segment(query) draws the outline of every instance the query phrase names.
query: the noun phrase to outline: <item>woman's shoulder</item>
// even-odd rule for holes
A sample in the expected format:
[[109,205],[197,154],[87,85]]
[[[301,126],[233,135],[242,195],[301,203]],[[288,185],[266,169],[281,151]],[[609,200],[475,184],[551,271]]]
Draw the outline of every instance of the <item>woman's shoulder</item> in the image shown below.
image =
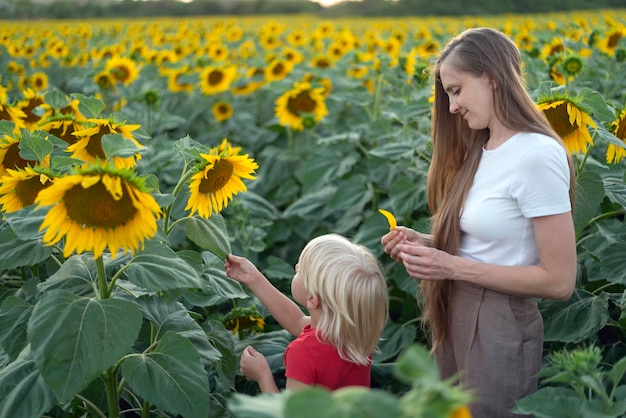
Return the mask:
[[513,153],[519,157],[526,155],[530,156],[534,155],[539,156],[543,154],[562,155],[566,155],[566,150],[562,143],[550,136],[541,133],[531,132],[519,132],[510,141],[510,147],[508,147],[508,152]]

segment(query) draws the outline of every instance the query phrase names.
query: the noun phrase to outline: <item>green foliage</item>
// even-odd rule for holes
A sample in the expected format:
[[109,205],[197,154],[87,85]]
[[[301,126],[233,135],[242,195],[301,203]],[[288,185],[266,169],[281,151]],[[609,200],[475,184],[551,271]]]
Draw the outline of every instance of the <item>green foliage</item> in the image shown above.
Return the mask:
[[626,412],[626,385],[622,384],[624,375],[626,371],[626,358],[620,359],[616,364],[608,367],[602,364],[602,357],[601,350],[593,345],[588,347],[572,350],[564,350],[551,353],[548,359],[550,364],[543,369],[540,375],[547,386],[517,403],[515,412],[525,414],[532,414],[537,417],[554,417],[563,414],[571,418],[610,417],[622,417]]
[[453,380],[441,381],[437,368],[428,352],[423,346],[415,344],[409,346],[400,356],[393,370],[398,379],[409,385],[410,389],[401,395],[397,395],[377,389],[370,390],[360,387],[343,388],[332,392],[314,387],[295,392],[284,391],[279,394],[265,394],[257,396],[238,394],[231,398],[228,405],[236,418],[262,417],[267,418],[314,418],[318,417],[339,418],[359,418],[363,417],[374,418],[397,417],[430,418],[448,418],[458,409],[464,408],[471,399],[470,394],[454,384]]
[[[440,380],[424,348],[428,342],[419,324],[418,283],[381,251],[380,238],[389,229],[378,208],[390,209],[401,224],[427,231],[429,215],[426,199],[426,176],[430,159],[430,84],[414,79],[409,85],[403,67],[382,65],[375,73],[374,93],[345,76],[345,69],[355,58],[354,53],[323,73],[333,81],[333,90],[327,100],[329,115],[319,124],[299,132],[278,125],[272,111],[276,99],[289,83],[304,76],[302,70],[249,96],[228,96],[236,111],[228,122],[214,123],[209,114],[214,98],[170,93],[157,65],[146,63],[133,87],[120,86],[116,96],[128,101],[120,113],[145,128],[145,150],[138,166],[145,183],[167,216],[159,221],[159,233],[134,254],[105,255],[99,262],[88,254],[61,257],[61,248],[43,245],[40,226],[47,211],[30,207],[4,215],[0,225],[0,417],[113,415],[120,405],[144,416],[285,416],[293,411],[346,416],[392,416],[392,411],[427,417],[449,416],[451,407],[467,403],[467,394]],[[574,214],[579,266],[576,293],[568,302],[540,301],[545,324],[545,359],[556,359],[550,354],[594,345],[603,348],[584,362],[565,356],[542,371],[542,389],[532,398],[520,401],[519,407],[544,417],[590,416],[593,411],[617,415],[623,409],[623,360],[626,354],[626,280],[623,255],[626,248],[626,173],[624,163],[607,165],[604,154],[608,144],[623,146],[607,127],[626,100],[623,84],[626,67],[597,51],[585,61],[585,69],[563,90],[579,99],[599,127],[590,131],[595,142],[587,153],[575,155],[577,196]],[[330,394],[314,389],[300,393],[256,397],[258,388],[238,374],[238,359],[244,347],[251,344],[267,357],[278,383],[285,382],[282,357],[291,337],[280,328],[248,290],[225,276],[222,259],[230,252],[250,257],[285,295],[301,250],[312,236],[337,231],[370,248],[378,257],[389,280],[390,318],[373,361],[373,391],[347,390]],[[257,179],[224,210],[208,219],[188,216],[186,179],[201,153],[225,137],[254,157],[259,164]],[[60,107],[66,104],[64,91],[79,99],[82,112],[95,117],[119,104],[114,94],[97,99],[90,69],[51,65],[51,90],[45,97],[48,104]],[[535,97],[553,92],[547,63],[536,52],[523,52],[530,90]],[[257,313],[265,320],[264,333],[244,332],[235,335],[221,322],[236,310]],[[36,131],[25,135],[21,153],[42,160],[54,139]],[[134,154],[136,148],[116,134],[102,138],[107,156]],[[76,162],[55,153],[53,167],[63,168]],[[0,120],[0,136],[9,135],[13,127]],[[144,92],[158,92],[159,100],[146,102]],[[2,49],[0,73],[11,58]],[[554,35],[550,30],[537,33],[544,43]],[[105,281],[109,297],[102,298],[101,282]],[[19,86],[11,73],[1,76]]]

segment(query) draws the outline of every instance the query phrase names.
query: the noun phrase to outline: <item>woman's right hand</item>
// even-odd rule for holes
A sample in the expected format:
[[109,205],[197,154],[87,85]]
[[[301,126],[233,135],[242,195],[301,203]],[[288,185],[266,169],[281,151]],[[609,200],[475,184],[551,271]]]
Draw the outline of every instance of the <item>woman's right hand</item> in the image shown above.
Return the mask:
[[406,241],[420,242],[420,234],[412,229],[404,226],[399,226],[383,236],[380,243],[383,245],[385,253],[389,254],[393,260],[400,262],[399,255],[400,251],[396,246]]

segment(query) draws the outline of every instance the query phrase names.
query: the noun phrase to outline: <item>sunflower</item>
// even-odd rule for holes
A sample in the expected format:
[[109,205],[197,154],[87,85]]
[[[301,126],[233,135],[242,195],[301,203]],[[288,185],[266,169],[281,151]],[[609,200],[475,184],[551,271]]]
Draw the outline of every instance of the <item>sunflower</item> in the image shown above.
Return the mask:
[[[621,113],[617,119],[612,123],[610,128],[612,133],[623,142],[626,142],[626,107]],[[609,143],[606,153],[606,161],[609,163],[617,164],[626,157],[626,148],[622,147]]]
[[35,109],[41,106],[44,102],[43,96],[37,92],[32,89],[28,88],[23,90],[24,100],[18,101],[17,106],[19,109],[23,111],[26,116],[23,120],[25,127],[30,130],[34,128],[41,119],[41,117],[36,113]]
[[233,114],[233,109],[230,103],[223,101],[219,101],[214,103],[212,107],[212,112],[217,122],[222,122],[227,120],[231,118]]
[[252,333],[260,333],[263,331],[265,323],[263,318],[254,305],[251,307],[235,307],[227,314],[221,318],[222,322],[227,330],[231,330],[233,335],[238,333],[242,336]]
[[234,25],[228,28],[225,34],[225,37],[228,42],[236,42],[240,41],[243,37],[244,33],[244,30],[239,26]]
[[185,78],[189,73],[189,69],[186,65],[180,68],[170,70],[167,76],[168,83],[168,90],[173,93],[183,92],[190,93],[193,91],[193,84],[186,81]]
[[10,121],[14,123],[18,129],[24,127],[23,121],[26,117],[26,114],[20,109],[14,106],[9,105],[8,98],[7,89],[0,84],[0,120],[5,120]]
[[[130,140],[139,148],[144,148],[134,137],[132,132],[140,127],[140,125],[129,125],[109,119],[88,119],[83,122],[87,127],[73,133],[78,139],[76,142],[68,147],[67,151],[72,153],[72,158],[78,159],[89,163],[93,163],[99,160],[104,163],[106,157],[102,144],[102,139],[104,135],[111,134],[120,134],[125,138]],[[113,156],[113,162],[116,168],[129,168],[134,166],[137,160],[141,159],[141,155],[138,153],[128,157]]]
[[584,66],[583,58],[578,55],[572,54],[565,58],[562,63],[562,67],[565,73],[572,77],[578,75]]
[[[20,153],[20,141],[22,133],[19,129],[15,129],[13,134],[11,136],[7,135],[0,139],[0,176],[4,176],[8,174],[8,169],[24,169],[27,167],[34,167],[40,163],[38,160],[28,160],[23,158]],[[49,163],[49,156],[46,156],[42,162],[46,167]]]
[[358,79],[362,79],[367,75],[369,71],[369,67],[364,65],[353,65],[347,69],[347,73],[348,77]]
[[65,237],[64,256],[68,258],[75,250],[78,254],[90,250],[96,258],[100,258],[107,247],[114,258],[119,249],[132,254],[143,245],[144,240],[153,237],[157,231],[157,220],[161,215],[161,209],[155,200],[146,190],[143,179],[136,176],[130,171],[116,171],[101,167],[55,179],[52,185],[40,191],[35,200],[37,208],[50,206],[39,230],[46,230],[42,240],[52,246]]
[[320,54],[313,57],[310,62],[310,66],[316,68],[328,68],[333,66],[334,64],[332,60],[329,56],[321,54]]
[[80,122],[87,119],[78,108],[80,103],[78,99],[68,100],[68,104],[60,109],[56,109],[45,103],[42,106],[45,112],[41,119],[38,129],[48,132],[67,143],[71,145],[77,141],[77,137],[74,136],[74,132],[82,129]]
[[230,88],[231,84],[235,79],[237,74],[236,67],[232,66],[221,68],[210,66],[202,70],[199,75],[201,92],[205,95],[211,95],[226,91]]
[[106,71],[102,71],[93,76],[93,81],[98,85],[100,89],[105,90],[112,90],[115,84],[115,80],[112,74]]
[[287,47],[283,48],[283,49],[281,54],[284,59],[292,65],[296,65],[302,62],[304,58],[302,53],[298,50],[294,48]]
[[293,69],[293,64],[288,61],[279,59],[275,59],[270,62],[264,71],[265,79],[268,82],[276,81],[284,79]]
[[545,44],[541,51],[540,55],[543,60],[547,62],[559,55],[565,52],[565,46],[562,39],[558,37],[554,37],[549,43]]
[[107,60],[105,66],[105,71],[109,73],[117,83],[121,83],[127,86],[137,79],[140,71],[136,63],[128,57],[123,57],[116,55]]
[[599,49],[609,56],[614,56],[616,50],[621,39],[626,37],[626,28],[616,27],[607,32],[605,37],[600,40],[597,45],[598,49]]
[[262,47],[266,50],[270,51],[277,48],[281,43],[279,39],[276,35],[270,34],[264,34],[260,37],[259,41]]
[[217,44],[212,44],[207,48],[207,53],[213,62],[226,61],[229,57],[229,50],[227,46],[222,44],[216,43]]
[[52,184],[51,177],[39,170],[34,170],[28,166],[21,170],[6,169],[7,174],[0,178],[0,205],[2,205],[1,211],[8,213],[14,212],[31,205],[34,204],[36,198],[40,191],[48,187]]
[[315,121],[319,123],[328,113],[324,99],[323,88],[311,88],[310,83],[305,82],[301,83],[297,83],[293,89],[286,92],[276,100],[275,116],[278,117],[280,125],[289,126],[294,130],[300,130],[304,129],[303,121],[307,115],[313,115]]
[[567,148],[570,153],[580,152],[585,153],[590,145],[594,143],[587,127],[588,125],[596,128],[596,124],[589,115],[579,108],[577,104],[573,102],[571,98],[554,98],[541,101],[538,105],[540,109],[544,112],[552,127],[563,140]]
[[35,72],[28,77],[27,85],[35,91],[40,92],[48,88],[49,82],[47,74],[43,72]]
[[309,35],[303,30],[298,28],[294,28],[286,36],[286,40],[287,44],[296,47],[302,47],[306,46],[309,42]]
[[247,189],[241,178],[255,180],[254,172],[258,167],[257,163],[246,154],[239,155],[239,149],[226,146],[221,153],[215,152],[219,149],[213,149],[211,154],[200,154],[202,161],[197,173],[192,176],[189,184],[190,196],[185,210],[190,210],[190,217],[197,212],[200,217],[208,218],[214,213],[218,213],[227,206],[230,200],[238,193]]

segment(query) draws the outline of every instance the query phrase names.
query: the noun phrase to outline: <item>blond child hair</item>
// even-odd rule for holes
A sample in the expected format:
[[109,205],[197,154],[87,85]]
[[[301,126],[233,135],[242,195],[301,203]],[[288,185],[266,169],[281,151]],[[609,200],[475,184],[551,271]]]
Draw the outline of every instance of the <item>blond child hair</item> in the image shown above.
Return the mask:
[[318,295],[322,308],[322,314],[316,328],[316,334],[319,339],[336,347],[342,359],[361,365],[371,364],[371,357],[375,350],[388,317],[388,289],[384,275],[376,258],[366,247],[353,243],[345,237],[335,234],[326,234],[312,239],[305,247],[300,255],[299,266],[306,292]]

